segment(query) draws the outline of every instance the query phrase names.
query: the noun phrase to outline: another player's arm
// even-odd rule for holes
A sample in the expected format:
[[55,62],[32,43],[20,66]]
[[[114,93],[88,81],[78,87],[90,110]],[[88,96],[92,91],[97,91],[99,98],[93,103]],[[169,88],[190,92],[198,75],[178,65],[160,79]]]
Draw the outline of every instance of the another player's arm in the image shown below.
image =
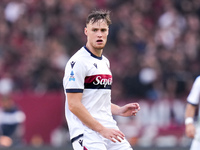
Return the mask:
[[111,141],[115,142],[114,138],[120,142],[121,140],[117,137],[121,137],[119,138],[124,139],[124,135],[121,131],[113,129],[110,129],[105,127],[95,119],[92,116],[84,106],[81,102],[82,97],[82,93],[67,93],[68,104],[69,106],[69,110],[75,115],[87,126],[91,129],[97,132],[98,132],[104,137],[111,140]]
[[130,103],[125,105],[121,107],[117,105],[112,103],[111,106],[111,111],[113,115],[117,115],[126,117],[131,116],[135,115],[133,116],[135,116],[140,109],[140,107],[138,103]]
[[189,103],[187,103],[185,113],[185,131],[187,136],[191,138],[194,138],[195,134],[195,127],[193,123],[193,118],[195,114],[196,108],[196,106]]

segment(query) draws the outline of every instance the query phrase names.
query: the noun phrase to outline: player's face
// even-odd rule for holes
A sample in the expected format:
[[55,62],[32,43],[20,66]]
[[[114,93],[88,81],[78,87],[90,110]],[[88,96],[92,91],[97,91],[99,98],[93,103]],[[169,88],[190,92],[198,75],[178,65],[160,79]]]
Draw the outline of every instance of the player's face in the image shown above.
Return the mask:
[[85,29],[85,33],[87,36],[87,44],[89,47],[87,48],[91,49],[91,48],[95,50],[102,50],[104,48],[107,41],[108,31],[109,29],[107,24],[106,21],[102,20],[100,20],[94,23],[91,23],[90,21],[89,25],[88,23]]

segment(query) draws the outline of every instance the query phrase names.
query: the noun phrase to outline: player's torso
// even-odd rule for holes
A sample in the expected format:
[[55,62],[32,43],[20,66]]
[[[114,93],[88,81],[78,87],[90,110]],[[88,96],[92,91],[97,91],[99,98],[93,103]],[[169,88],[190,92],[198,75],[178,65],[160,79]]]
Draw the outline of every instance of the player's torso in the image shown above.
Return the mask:
[[85,64],[87,67],[87,73],[85,77],[84,85],[84,89],[102,89],[106,90],[106,89],[110,90],[111,89],[112,79],[112,75],[109,66],[107,62],[104,58],[101,60],[93,58],[88,58],[90,59],[85,60]]
[[112,79],[112,74],[110,70],[110,65],[107,59],[103,55],[101,59],[89,56],[84,59],[83,62],[87,70],[85,75],[84,84],[84,89],[83,93],[82,102],[83,104],[93,117],[106,126],[108,126],[108,124],[113,124],[113,120],[111,112],[111,88],[113,80]]
[[109,65],[109,61],[104,56],[100,57],[95,57],[90,54],[86,49],[82,48],[78,53],[76,53],[74,57],[70,60],[66,69],[65,77],[64,81],[67,83],[65,85],[66,89],[70,89],[79,88],[83,89],[83,93],[81,102],[94,118],[106,126],[109,124],[113,125],[115,122],[112,117],[111,110],[111,94],[112,76]]
[[85,60],[85,65],[87,65],[87,73],[84,80],[84,88],[82,102],[83,104],[93,116],[94,117],[96,118],[96,115],[104,117],[104,113],[107,114],[111,115],[111,111],[110,107],[111,103],[111,91],[112,79],[112,75],[110,70],[109,65],[107,61],[104,57],[101,59],[96,59],[92,57]]

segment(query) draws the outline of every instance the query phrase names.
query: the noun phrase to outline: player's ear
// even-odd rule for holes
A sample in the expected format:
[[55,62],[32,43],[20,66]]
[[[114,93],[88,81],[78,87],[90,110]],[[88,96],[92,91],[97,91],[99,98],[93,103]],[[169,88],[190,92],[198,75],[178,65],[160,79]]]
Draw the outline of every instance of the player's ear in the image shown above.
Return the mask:
[[84,30],[85,35],[87,36],[87,27],[85,27]]

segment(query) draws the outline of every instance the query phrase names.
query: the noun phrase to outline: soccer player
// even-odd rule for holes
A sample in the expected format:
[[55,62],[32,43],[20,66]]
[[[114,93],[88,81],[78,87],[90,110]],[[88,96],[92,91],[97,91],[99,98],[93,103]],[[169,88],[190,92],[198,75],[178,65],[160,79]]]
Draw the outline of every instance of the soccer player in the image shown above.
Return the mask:
[[23,144],[23,134],[21,131],[22,128],[23,130],[23,124],[25,120],[26,116],[25,116],[24,112],[19,109],[12,98],[8,96],[3,96],[0,100],[1,107],[0,108],[0,150],[2,146],[3,147],[18,146],[19,146]]
[[66,101],[65,112],[69,128],[72,145],[75,150],[132,150],[131,146],[125,138],[125,136],[119,129],[112,115],[129,116],[135,116],[138,111],[140,107],[138,103],[130,103],[120,107],[120,106],[111,103],[111,93],[112,75],[110,69],[110,65],[108,59],[102,55],[103,49],[107,41],[107,37],[109,32],[109,25],[111,24],[110,15],[110,11],[96,10],[89,14],[86,20],[86,25],[84,32],[87,37],[87,41],[85,46],[84,46],[73,55],[68,62],[65,69],[65,74],[63,80],[63,84],[65,92],[66,97]]
[[[199,150],[200,148],[200,125],[198,121],[197,128],[196,126],[195,128],[193,117],[194,118],[197,106],[199,105],[200,95],[200,76],[198,76],[194,82],[191,90],[187,98],[187,102],[188,102],[186,107],[185,114],[185,127],[186,134],[189,138],[193,138],[193,139],[190,150]],[[200,120],[199,120],[200,118],[198,118],[198,120],[199,122]]]

